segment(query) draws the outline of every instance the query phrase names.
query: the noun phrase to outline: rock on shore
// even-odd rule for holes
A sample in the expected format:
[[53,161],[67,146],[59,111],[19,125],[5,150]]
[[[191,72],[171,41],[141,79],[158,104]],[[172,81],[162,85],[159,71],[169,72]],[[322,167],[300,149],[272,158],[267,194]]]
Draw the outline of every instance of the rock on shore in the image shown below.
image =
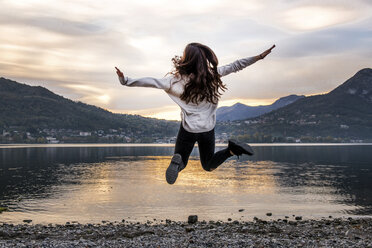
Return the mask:
[[149,220],[146,224],[122,222],[106,222],[102,224],[87,224],[69,223],[65,225],[38,225],[22,224],[18,225],[6,224],[0,225],[0,247],[18,246],[23,247],[298,247],[372,247],[372,218],[350,219],[334,219],[287,221],[287,219],[275,221],[265,221],[257,218],[252,222],[227,222],[213,221],[207,222],[203,221],[192,224],[185,222],[168,221],[164,223],[153,223]]

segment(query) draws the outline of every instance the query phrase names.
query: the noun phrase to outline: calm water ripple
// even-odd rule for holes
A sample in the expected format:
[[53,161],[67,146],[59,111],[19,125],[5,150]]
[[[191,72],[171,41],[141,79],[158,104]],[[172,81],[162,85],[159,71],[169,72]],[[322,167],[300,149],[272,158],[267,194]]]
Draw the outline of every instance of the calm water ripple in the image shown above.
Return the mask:
[[143,221],[154,218],[161,219],[185,220],[189,214],[197,214],[203,220],[224,220],[228,218],[250,220],[254,215],[264,219],[266,212],[273,212],[272,218],[282,218],[286,215],[301,215],[308,218],[319,218],[330,215],[335,216],[372,215],[372,145],[304,146],[256,146],[256,156],[229,160],[212,173],[203,171],[199,162],[197,149],[194,150],[188,166],[180,175],[175,185],[168,185],[165,181],[164,174],[173,151],[172,146],[111,146],[107,145],[79,146],[20,146],[16,147],[0,146],[0,206],[6,206],[10,210],[0,214],[0,222],[20,223],[25,219],[32,219],[34,223],[64,223],[68,221],[78,221],[83,223],[125,219]]

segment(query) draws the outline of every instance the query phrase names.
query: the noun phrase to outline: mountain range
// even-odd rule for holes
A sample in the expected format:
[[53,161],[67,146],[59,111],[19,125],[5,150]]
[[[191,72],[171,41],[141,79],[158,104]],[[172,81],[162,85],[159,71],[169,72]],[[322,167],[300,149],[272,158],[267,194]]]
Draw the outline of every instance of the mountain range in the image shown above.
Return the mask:
[[283,97],[277,100],[271,105],[251,106],[246,105],[241,103],[237,103],[231,106],[226,106],[218,108],[216,114],[216,121],[229,121],[242,120],[250,118],[256,117],[269,112],[285,106],[305,97],[306,96],[300,95],[302,96],[296,95],[288,95],[290,96]]
[[155,133],[161,136],[174,136],[177,132],[179,126],[178,122],[143,117],[138,115],[116,114],[95,106],[79,102],[73,101],[58,95],[41,86],[31,86],[0,77],[0,128],[5,127],[17,127],[18,130],[55,129],[67,129],[89,131],[97,130],[120,129],[126,130],[127,133],[139,133],[150,136]]
[[[218,116],[222,119],[237,118],[236,113],[242,113],[244,109],[255,110],[250,112],[257,115],[259,111],[266,111],[266,113],[248,119],[225,122],[217,122],[215,135],[243,137],[267,137],[263,139],[254,139],[260,141],[270,142],[278,137],[330,137],[368,140],[372,140],[372,69],[367,68],[359,71],[351,78],[327,94],[315,95],[308,97],[293,95],[279,99],[273,105],[253,107],[237,104],[229,108],[220,108]],[[122,135],[132,137],[138,141],[137,137],[147,138],[148,142],[152,142],[160,137],[172,137],[176,135],[179,127],[179,122],[148,118],[137,115],[116,114],[95,106],[70,100],[54,93],[43,87],[26,85],[4,78],[0,78],[0,131],[9,129],[38,133],[44,129],[63,129],[87,131],[118,129]]]
[[357,72],[355,75],[333,90],[326,94],[316,95],[302,98],[288,105],[271,112],[241,123],[248,125],[244,128],[240,127],[246,133],[258,132],[268,134],[275,136],[291,136],[295,137],[304,136],[310,136],[315,137],[320,136],[324,137],[328,136],[344,138],[347,137],[357,139],[372,139],[372,68],[366,68]]

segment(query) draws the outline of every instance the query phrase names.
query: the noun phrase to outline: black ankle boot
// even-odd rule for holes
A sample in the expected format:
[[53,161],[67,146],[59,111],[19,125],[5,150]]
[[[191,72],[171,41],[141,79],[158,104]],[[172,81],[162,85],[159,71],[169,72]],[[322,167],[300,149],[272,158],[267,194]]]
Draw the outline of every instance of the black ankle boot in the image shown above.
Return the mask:
[[245,154],[252,156],[254,153],[253,149],[247,144],[242,142],[240,142],[232,139],[228,141],[228,147],[231,152],[238,156]]
[[170,184],[174,184],[178,176],[178,173],[185,168],[185,165],[183,163],[182,158],[180,154],[174,154],[171,160],[171,162],[169,166],[166,171],[166,181]]

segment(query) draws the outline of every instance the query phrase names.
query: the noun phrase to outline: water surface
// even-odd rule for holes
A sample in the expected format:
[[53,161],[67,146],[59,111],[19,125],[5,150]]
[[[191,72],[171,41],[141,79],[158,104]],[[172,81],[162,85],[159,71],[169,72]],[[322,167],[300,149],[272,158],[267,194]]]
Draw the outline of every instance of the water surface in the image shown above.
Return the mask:
[[125,220],[142,221],[158,219],[186,220],[189,214],[197,214],[201,220],[225,220],[230,219],[251,220],[253,216],[264,218],[267,212],[273,212],[272,218],[282,218],[286,215],[301,215],[307,218],[319,218],[329,216],[372,216],[372,145],[362,145],[255,145],[256,156],[244,156],[239,159],[230,159],[215,171],[207,172],[202,170],[199,160],[197,148],[193,151],[191,159],[186,169],[181,173],[175,185],[167,185],[164,175],[174,148],[168,145],[82,145],[32,146],[28,145],[8,146],[0,146],[0,206],[8,206],[11,211],[0,213],[0,222],[19,223],[26,219],[32,219],[34,223],[64,223],[68,221],[78,221],[82,223],[96,223],[103,220],[116,221]]

